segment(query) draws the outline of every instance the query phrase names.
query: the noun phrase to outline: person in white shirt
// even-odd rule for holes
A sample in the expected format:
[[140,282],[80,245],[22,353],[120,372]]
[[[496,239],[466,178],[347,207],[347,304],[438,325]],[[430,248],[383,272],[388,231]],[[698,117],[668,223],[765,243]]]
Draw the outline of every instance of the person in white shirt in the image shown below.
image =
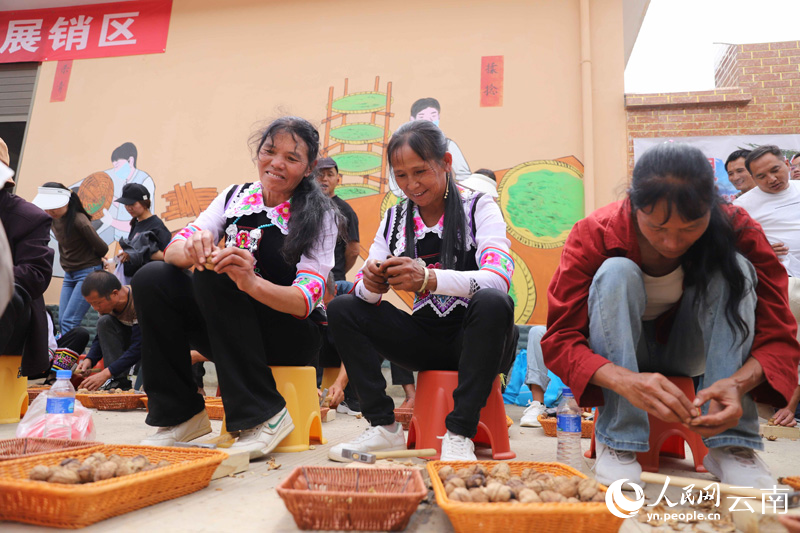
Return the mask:
[[[796,320],[800,323],[800,180],[790,180],[790,166],[780,149],[774,145],[764,145],[753,150],[747,157],[745,163],[757,186],[734,201],[735,205],[742,207],[761,225],[767,238],[789,275],[788,296],[791,310]],[[795,413],[800,396],[800,384],[788,405],[776,413],[775,421],[782,425],[795,426]]]
[[730,182],[738,192],[736,196],[738,197],[755,188],[755,184],[750,174],[745,165],[745,161],[751,150],[736,150],[729,155],[725,164],[726,171]]
[[[360,397],[362,413],[372,426],[354,440],[329,448],[328,457],[341,462],[344,448],[365,453],[406,449],[402,427],[395,421],[393,400],[387,395],[379,364],[381,356],[409,370],[457,370],[459,383],[453,394],[453,410],[445,418],[446,433],[442,436],[441,457],[442,461],[476,461],[472,439],[476,435],[480,413],[490,394],[496,376],[510,369],[519,334],[514,324],[514,302],[508,294],[514,266],[501,209],[489,196],[459,187],[453,177],[452,156],[443,133],[428,121],[413,121],[402,126],[390,140],[385,154],[407,199],[386,211],[351,293],[334,298],[328,307],[328,324],[349,377]],[[415,293],[411,315],[381,299],[391,288]]]
[[800,152],[797,152],[792,156],[790,164],[791,174],[791,180],[800,180]]

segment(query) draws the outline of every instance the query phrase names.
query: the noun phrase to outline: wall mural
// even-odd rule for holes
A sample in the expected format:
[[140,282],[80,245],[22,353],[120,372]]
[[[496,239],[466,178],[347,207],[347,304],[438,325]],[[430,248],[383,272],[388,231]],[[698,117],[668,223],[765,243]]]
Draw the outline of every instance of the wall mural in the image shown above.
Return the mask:
[[[155,181],[148,173],[138,168],[139,153],[133,142],[126,142],[112,150],[110,155],[111,167],[103,171],[93,172],[83,179],[68,186],[77,193],[87,213],[91,216],[92,224],[100,237],[108,244],[112,253],[116,253],[116,241],[129,235],[131,217],[124,207],[115,201],[122,193],[123,185],[130,183],[143,184],[151,194],[151,211],[156,213]],[[63,277],[64,273],[60,265],[58,247],[55,237],[51,232],[49,246],[55,250],[53,277]]]
[[[546,304],[537,305],[537,292],[543,296],[560,259],[561,249],[572,226],[584,216],[583,166],[577,158],[568,156],[550,160],[529,161],[504,169],[494,169],[498,182],[499,204],[508,224],[508,234],[516,267],[510,291],[516,307],[515,318],[517,323],[544,324],[546,320]],[[396,112],[392,112],[392,83],[388,82],[383,92],[377,76],[372,91],[349,92],[349,82],[345,79],[343,93],[336,98],[334,86],[329,87],[324,126],[322,154],[336,160],[343,178],[335,193],[350,204],[358,214],[361,236],[361,257],[365,259],[384,212],[399,201],[402,193],[396,186],[382,154],[392,133],[390,123]],[[409,112],[409,120],[428,120],[437,125],[445,114],[438,98],[425,97],[415,101]],[[454,170],[459,179],[471,175],[470,167],[456,142],[450,139],[448,149],[454,157]],[[413,295],[400,291],[398,295],[411,310]]]
[[[493,169],[498,181],[498,201],[507,223],[512,252],[516,265],[510,293],[516,304],[516,323],[543,324],[547,321],[544,294],[560,259],[561,249],[572,226],[584,216],[583,165],[572,155],[549,160],[527,161],[501,169]],[[392,110],[392,81],[382,86],[377,76],[371,90],[350,92],[349,83],[345,78],[342,93],[336,97],[334,86],[329,87],[325,116],[320,127],[322,140],[321,155],[331,157],[336,161],[343,178],[335,193],[353,207],[359,218],[361,238],[361,257],[365,258],[384,211],[399,201],[402,193],[396,186],[384,158],[384,151],[392,134],[391,121],[397,112]],[[111,153],[112,168],[96,172],[71,186],[77,191],[99,234],[110,246],[130,231],[130,214],[113,199],[120,196],[125,183],[141,183],[150,191],[153,199],[152,212],[156,213],[156,184],[152,177],[137,166],[139,155],[134,143],[126,142]],[[160,216],[172,232],[201,213],[219,193],[215,187],[196,188],[190,182],[177,183],[159,197]],[[414,101],[408,113],[408,120],[428,120],[438,125],[446,113],[439,99],[425,96]],[[470,176],[470,167],[456,142],[450,139],[448,144],[457,178]],[[410,309],[414,296],[400,291],[398,295]],[[57,244],[53,238],[50,245],[57,250]]]

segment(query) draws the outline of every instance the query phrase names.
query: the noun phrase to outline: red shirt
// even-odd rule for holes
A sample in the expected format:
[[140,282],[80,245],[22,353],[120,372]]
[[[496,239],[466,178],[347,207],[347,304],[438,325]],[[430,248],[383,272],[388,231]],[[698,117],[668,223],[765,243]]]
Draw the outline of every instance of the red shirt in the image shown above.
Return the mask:
[[[546,366],[563,380],[572,390],[581,406],[603,405],[602,388],[589,382],[594,373],[609,360],[591,350],[587,341],[589,330],[588,303],[589,289],[595,274],[605,260],[612,257],[626,257],[641,267],[641,256],[632,217],[630,202],[626,199],[608,205],[595,211],[574,226],[564,246],[560,263],[549,285],[547,331],[541,342]],[[798,384],[797,366],[800,359],[800,346],[795,338],[797,326],[788,304],[788,276],[768,242],[759,224],[743,209],[726,204],[722,209],[730,215],[737,237],[737,248],[754,266],[758,277],[755,331],[751,354],[763,367],[766,381],[751,391],[755,400],[781,407],[787,404]]]

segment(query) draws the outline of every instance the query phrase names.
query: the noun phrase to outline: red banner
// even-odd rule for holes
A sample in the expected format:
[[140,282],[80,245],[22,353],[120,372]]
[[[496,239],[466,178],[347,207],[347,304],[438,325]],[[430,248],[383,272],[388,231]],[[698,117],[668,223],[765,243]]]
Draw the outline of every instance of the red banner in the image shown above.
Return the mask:
[[504,58],[504,56],[483,56],[481,62],[481,74],[480,107],[499,107],[503,105]]
[[0,11],[0,63],[52,61],[160,53],[165,52],[172,4],[172,0],[139,0],[125,2],[18,11]]
[[51,93],[51,102],[65,102],[73,60],[63,60],[58,62],[54,79],[53,87]]

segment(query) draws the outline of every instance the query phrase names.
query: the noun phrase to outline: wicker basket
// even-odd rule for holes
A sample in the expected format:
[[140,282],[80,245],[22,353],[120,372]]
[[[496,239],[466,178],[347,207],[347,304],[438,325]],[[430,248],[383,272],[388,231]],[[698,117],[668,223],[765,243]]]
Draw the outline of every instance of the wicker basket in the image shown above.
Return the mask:
[[782,483],[790,486],[796,491],[800,491],[800,476],[792,476],[790,477],[783,477],[779,479],[779,483]]
[[96,408],[94,400],[100,394],[81,394],[76,394],[76,398],[84,407],[89,408]]
[[[554,417],[548,417],[544,414],[538,416],[537,419],[541,425],[546,436],[551,437],[557,437],[557,419]],[[594,431],[594,421],[582,419],[581,428],[581,438],[591,439]]]
[[50,386],[40,386],[38,387],[31,387],[27,389],[28,394],[29,404],[33,402],[38,395],[49,390]]
[[93,407],[99,410],[111,411],[130,410],[144,407],[141,400],[145,395],[141,394],[132,394],[112,393],[110,394],[96,394],[92,399],[94,403]]
[[[105,519],[194,492],[207,486],[214,471],[227,456],[225,452],[215,450],[188,448],[108,445],[97,448],[85,448],[78,451],[73,450],[36,457],[0,462],[0,520],[8,520],[40,525],[74,529],[84,527]],[[152,462],[166,460],[174,464],[159,469],[82,485],[65,485],[27,480],[30,471],[36,464],[56,465],[65,458],[76,458],[80,460],[97,451],[109,455],[115,453],[123,457],[133,457],[140,454],[145,455]]]
[[217,397],[205,396],[205,407],[209,418],[213,420],[223,420],[224,416],[224,410],[221,397]]
[[[618,531],[624,519],[612,515],[604,502],[590,503],[469,503],[450,501],[446,494],[443,484],[438,474],[439,469],[448,465],[457,470],[475,464],[475,462],[453,462],[433,461],[428,463],[427,467],[438,505],[446,512],[456,532],[479,531],[483,533],[528,533],[534,531],[538,533],[602,533]],[[513,475],[520,475],[525,468],[533,468],[538,471],[558,475],[587,477],[569,466],[557,463],[523,462],[507,462]],[[492,461],[477,461],[488,469],[499,463]]]
[[102,446],[102,443],[96,442],[38,438],[18,438],[14,439],[0,440],[0,461],[24,458],[68,450],[72,451],[91,447],[93,449]]
[[427,493],[420,472],[416,469],[389,469],[385,468],[355,469],[336,467],[308,467],[296,467],[292,472],[276,489],[300,529],[397,531],[405,528],[411,516]]

